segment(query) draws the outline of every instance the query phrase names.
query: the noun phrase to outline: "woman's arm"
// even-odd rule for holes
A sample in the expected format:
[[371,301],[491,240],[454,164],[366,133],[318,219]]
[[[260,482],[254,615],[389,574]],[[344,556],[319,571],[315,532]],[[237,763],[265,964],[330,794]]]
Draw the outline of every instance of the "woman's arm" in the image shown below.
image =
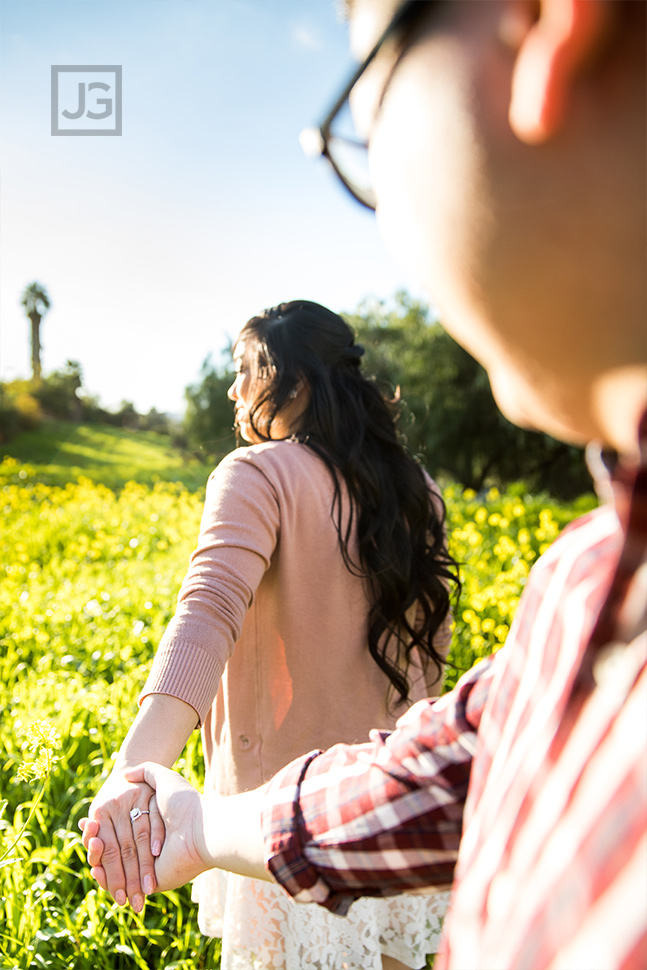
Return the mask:
[[[197,725],[198,717],[193,707],[178,698],[165,694],[153,694],[146,697],[117,756],[112,772],[91,804],[87,817],[96,823],[96,833],[100,837],[103,847],[100,884],[109,891],[119,905],[124,905],[128,899],[138,913],[143,908],[144,895],[155,891],[155,856],[159,855],[165,836],[164,825],[152,795],[153,789],[143,781],[135,782],[126,780],[123,772],[147,759],[170,768],[180,755],[188,738]],[[137,808],[143,813],[131,822],[130,811]],[[87,847],[85,832],[84,843]]]
[[[121,905],[129,899],[136,910],[143,908],[143,894],[154,890],[154,851],[164,838],[164,827],[154,804],[148,807],[152,792],[144,782],[130,783],[122,775],[125,768],[148,760],[170,767],[179,756],[192,730],[207,716],[217,690],[221,673],[239,635],[248,606],[271,560],[279,527],[279,510],[274,487],[263,471],[256,467],[251,449],[227,456],[210,476],[198,543],[182,585],[175,614],[156,653],[138,715],[120,751],[112,773],[91,806],[90,817],[98,821],[106,855],[98,870],[105,881],[101,883]],[[134,808],[149,812],[131,822],[129,812]]]

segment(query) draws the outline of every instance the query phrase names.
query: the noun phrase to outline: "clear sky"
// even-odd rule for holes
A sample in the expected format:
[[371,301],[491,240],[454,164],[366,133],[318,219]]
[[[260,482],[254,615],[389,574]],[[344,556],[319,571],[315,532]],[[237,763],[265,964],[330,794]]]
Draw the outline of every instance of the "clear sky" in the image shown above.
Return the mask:
[[[305,159],[298,142],[300,129],[319,120],[352,68],[346,29],[332,0],[0,0],[0,174],[0,377],[30,376],[29,325],[19,301],[24,286],[35,279],[46,285],[53,305],[41,326],[43,371],[50,372],[72,358],[81,362],[85,388],[110,406],[131,399],[139,410],[182,411],[184,387],[195,379],[207,354],[217,355],[253,313],[284,300],[306,297],[349,312],[365,297],[389,298],[402,285],[417,294],[415,283],[386,251],[371,215],[347,197],[322,162]],[[107,65],[123,65],[123,133],[121,137],[51,136],[50,65]]]

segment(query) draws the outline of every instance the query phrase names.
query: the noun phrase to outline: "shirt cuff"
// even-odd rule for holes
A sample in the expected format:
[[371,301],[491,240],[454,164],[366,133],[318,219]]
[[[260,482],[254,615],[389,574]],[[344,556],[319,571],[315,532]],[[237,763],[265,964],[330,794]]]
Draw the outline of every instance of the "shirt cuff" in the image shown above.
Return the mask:
[[296,902],[305,903],[315,902],[340,915],[345,915],[353,901],[353,897],[333,893],[316,869],[304,856],[300,831],[303,824],[299,803],[301,785],[308,768],[315,758],[322,754],[319,749],[297,759],[276,774],[267,786],[262,812],[262,827],[265,846],[265,865],[272,876]]

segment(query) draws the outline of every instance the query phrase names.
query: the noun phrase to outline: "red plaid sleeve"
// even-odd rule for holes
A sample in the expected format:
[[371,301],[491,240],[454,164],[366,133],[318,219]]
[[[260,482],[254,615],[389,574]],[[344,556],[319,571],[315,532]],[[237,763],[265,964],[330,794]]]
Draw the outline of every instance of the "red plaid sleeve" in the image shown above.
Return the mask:
[[267,867],[274,877],[297,901],[317,902],[338,913],[345,913],[353,900],[361,896],[383,896],[405,891],[443,887],[451,884],[462,830],[463,812],[479,723],[498,659],[489,658],[467,672],[449,695],[416,704],[399,722],[394,733],[372,732],[369,744],[338,745],[323,753],[315,751],[293,762],[275,776],[268,788],[263,814]]

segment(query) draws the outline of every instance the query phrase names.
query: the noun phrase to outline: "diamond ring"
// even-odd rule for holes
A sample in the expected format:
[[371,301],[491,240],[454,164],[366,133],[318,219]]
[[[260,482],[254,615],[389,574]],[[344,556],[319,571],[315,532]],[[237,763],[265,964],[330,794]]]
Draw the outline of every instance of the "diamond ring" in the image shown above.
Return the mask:
[[142,810],[136,807],[129,812],[131,823],[135,821],[144,814],[150,814],[150,812],[146,810]]

